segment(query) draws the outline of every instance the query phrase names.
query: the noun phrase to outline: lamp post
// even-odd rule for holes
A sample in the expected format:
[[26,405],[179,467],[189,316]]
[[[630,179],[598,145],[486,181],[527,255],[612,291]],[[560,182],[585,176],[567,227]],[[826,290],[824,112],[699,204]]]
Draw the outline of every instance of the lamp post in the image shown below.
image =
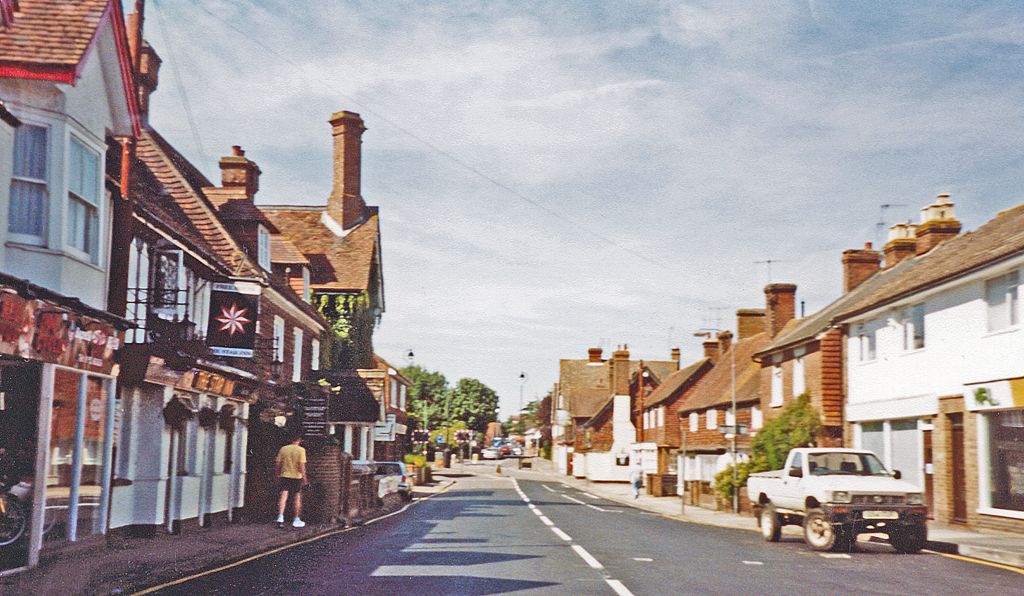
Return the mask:
[[523,413],[523,397],[524,385],[528,378],[525,372],[521,372],[519,376],[520,381],[519,404],[518,414],[519,418],[519,430],[521,434],[524,432]]

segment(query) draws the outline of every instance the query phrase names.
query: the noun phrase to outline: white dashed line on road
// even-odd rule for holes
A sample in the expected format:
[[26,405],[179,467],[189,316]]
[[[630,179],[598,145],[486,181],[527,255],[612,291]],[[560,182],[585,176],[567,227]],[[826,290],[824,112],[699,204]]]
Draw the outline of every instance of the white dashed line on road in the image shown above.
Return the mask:
[[603,565],[587,551],[581,546],[577,544],[573,544],[571,547],[589,566],[595,569],[604,569]]
[[761,561],[749,561],[745,560],[741,562],[746,565],[750,565],[759,566],[765,564]]
[[554,527],[554,522],[553,522],[547,517],[543,515],[540,515],[540,521],[546,525],[550,527]]
[[615,591],[618,596],[633,596],[633,593],[625,587],[621,581],[614,579],[606,579],[606,583]]
[[552,526],[550,529],[563,540],[568,542],[572,540],[570,536],[563,531],[556,527]]
[[569,500],[578,504],[585,505],[587,505],[587,503],[570,496],[566,494],[562,493],[561,496]]
[[600,498],[590,493],[584,492],[581,493],[588,497],[595,500],[599,500]]
[[851,555],[843,553],[819,553],[819,557],[820,556],[824,558],[835,559],[852,559]]
[[644,557],[634,557],[633,559],[634,561],[643,562],[652,562],[653,560],[652,558]]
[[543,513],[538,509],[533,509],[533,513],[538,516],[543,516]]
[[552,493],[556,492],[555,490],[546,485],[542,484],[541,486],[545,489]]

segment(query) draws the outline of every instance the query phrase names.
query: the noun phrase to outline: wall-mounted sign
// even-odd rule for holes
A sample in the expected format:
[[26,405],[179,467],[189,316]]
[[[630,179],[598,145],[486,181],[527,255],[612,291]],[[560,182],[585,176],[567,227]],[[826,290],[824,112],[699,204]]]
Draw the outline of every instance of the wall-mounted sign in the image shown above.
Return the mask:
[[249,358],[253,356],[256,334],[256,323],[258,318],[260,289],[259,284],[238,282],[236,283],[213,283],[211,290],[209,316],[207,328],[207,345],[213,354],[219,356]]
[[307,395],[303,396],[302,401],[303,418],[302,423],[302,433],[304,437],[322,437],[328,434],[328,426],[327,422],[329,395],[328,391],[318,390],[313,390]]
[[968,384],[964,386],[964,403],[969,411],[975,411],[1010,408],[1024,408],[1024,378],[1016,378],[975,384]]
[[123,333],[104,321],[76,313],[60,305],[39,299],[26,299],[13,292],[0,290],[0,353],[107,374],[111,372],[114,362],[114,354],[121,347]]

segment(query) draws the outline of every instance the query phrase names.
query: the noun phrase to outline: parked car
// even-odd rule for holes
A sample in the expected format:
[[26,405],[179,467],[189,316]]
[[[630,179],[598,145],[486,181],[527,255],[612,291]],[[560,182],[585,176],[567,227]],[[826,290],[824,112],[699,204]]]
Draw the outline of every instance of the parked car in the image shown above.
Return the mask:
[[520,457],[524,455],[524,451],[523,447],[519,445],[516,445],[511,447],[511,453],[513,456]]
[[481,450],[481,459],[500,459],[500,452],[498,447],[492,447],[487,447]]
[[[394,483],[394,489],[389,492],[399,492],[404,501],[408,501],[412,499],[412,483],[405,466],[404,462],[375,462],[376,469],[375,475],[382,478],[382,485]],[[384,478],[388,478],[385,482]]]
[[500,457],[507,457],[512,455],[512,447],[506,443],[502,443],[498,448]]
[[748,496],[758,517],[762,536],[767,542],[779,541],[782,526],[789,524],[802,524],[806,543],[815,550],[851,550],[859,533],[879,532],[887,534],[891,545],[899,552],[916,553],[923,548],[927,540],[927,512],[920,489],[911,484],[900,480],[900,472],[887,470],[874,453],[865,450],[812,448],[790,450],[783,470],[751,474],[747,483]]

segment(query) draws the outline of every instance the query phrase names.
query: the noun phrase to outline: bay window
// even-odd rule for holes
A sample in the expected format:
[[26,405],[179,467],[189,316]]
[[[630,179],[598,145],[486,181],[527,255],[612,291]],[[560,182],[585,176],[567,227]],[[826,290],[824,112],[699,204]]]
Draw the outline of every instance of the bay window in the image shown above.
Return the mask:
[[99,223],[100,159],[98,154],[85,146],[82,142],[72,136],[69,143],[68,164],[68,180],[67,245],[88,255],[91,263],[98,263],[99,241]]
[[44,127],[25,123],[15,129],[13,175],[11,186],[8,220],[8,231],[13,234],[24,235],[24,239],[43,244],[46,232],[48,201],[47,163],[48,159],[48,129]]

